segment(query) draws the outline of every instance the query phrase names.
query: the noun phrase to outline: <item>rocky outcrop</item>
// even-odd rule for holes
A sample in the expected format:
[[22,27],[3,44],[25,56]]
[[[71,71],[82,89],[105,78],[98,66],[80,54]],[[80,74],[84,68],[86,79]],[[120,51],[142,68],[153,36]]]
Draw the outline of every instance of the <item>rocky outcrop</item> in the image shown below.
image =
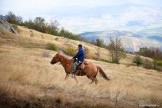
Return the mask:
[[19,32],[13,28],[7,21],[1,20],[0,21],[0,29],[4,30],[5,31],[11,32],[17,34]]

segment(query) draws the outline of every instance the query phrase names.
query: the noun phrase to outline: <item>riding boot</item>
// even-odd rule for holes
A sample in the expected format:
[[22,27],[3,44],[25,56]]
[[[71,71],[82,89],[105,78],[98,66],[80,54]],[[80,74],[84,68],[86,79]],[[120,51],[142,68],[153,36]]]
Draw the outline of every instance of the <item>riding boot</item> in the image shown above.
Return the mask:
[[75,75],[76,69],[78,65],[78,62],[74,62],[74,65],[73,63],[71,74],[73,78]]
[[73,69],[71,73],[71,76],[74,78],[76,71],[76,69]]

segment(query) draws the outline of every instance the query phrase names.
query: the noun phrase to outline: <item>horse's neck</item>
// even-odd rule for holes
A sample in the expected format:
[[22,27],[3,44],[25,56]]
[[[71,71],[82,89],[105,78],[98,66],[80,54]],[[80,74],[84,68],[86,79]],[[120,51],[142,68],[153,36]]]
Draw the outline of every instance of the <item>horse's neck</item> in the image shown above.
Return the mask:
[[62,55],[62,59],[60,59],[60,63],[64,66],[68,64],[71,64],[73,62],[71,60]]

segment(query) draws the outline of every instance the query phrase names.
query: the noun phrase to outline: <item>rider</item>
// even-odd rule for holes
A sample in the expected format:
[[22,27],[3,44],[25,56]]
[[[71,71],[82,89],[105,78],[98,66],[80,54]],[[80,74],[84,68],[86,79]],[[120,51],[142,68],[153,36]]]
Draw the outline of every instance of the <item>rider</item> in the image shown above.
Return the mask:
[[85,56],[85,52],[83,48],[82,49],[82,44],[79,44],[78,47],[78,51],[76,55],[71,59],[75,61],[74,62],[72,66],[72,73],[71,71],[72,77],[76,74],[75,73],[77,68],[84,60]]

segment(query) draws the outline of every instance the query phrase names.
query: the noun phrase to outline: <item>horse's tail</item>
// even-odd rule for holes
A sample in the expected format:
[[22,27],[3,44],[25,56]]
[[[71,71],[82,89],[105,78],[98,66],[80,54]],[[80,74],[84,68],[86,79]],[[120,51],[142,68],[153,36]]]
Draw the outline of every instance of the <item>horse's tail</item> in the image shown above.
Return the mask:
[[104,72],[101,67],[97,66],[97,68],[101,75],[105,80],[110,80]]

